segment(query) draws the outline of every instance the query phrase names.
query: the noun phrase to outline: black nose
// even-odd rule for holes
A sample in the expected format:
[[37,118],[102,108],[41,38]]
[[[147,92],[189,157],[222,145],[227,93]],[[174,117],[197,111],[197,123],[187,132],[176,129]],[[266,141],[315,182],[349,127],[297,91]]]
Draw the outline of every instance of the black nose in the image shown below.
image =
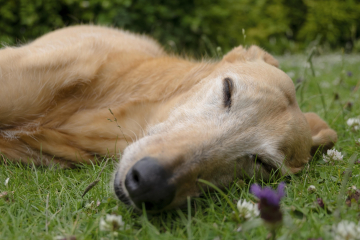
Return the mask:
[[129,171],[126,176],[125,181],[125,185],[131,199],[137,207],[141,209],[144,203],[146,210],[160,210],[170,204],[174,198],[176,189],[174,184],[168,183],[171,176],[164,168],[164,167],[160,165],[156,159],[149,157],[145,157],[136,163]]

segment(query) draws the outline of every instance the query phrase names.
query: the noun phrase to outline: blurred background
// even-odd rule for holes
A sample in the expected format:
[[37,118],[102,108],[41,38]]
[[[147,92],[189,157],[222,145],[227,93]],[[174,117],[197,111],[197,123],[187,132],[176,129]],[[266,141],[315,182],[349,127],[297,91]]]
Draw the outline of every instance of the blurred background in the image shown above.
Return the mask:
[[360,0],[191,0],[56,0],[0,0],[0,42],[6,45],[22,44],[50,31],[67,26],[88,23],[119,27],[140,33],[144,33],[152,36],[164,45],[167,50],[174,51],[178,53],[189,53],[194,56],[215,55],[221,52],[226,52],[235,46],[257,44],[273,54],[299,53],[304,51],[313,45],[317,45],[320,50],[326,52],[342,49],[346,52],[360,52]]

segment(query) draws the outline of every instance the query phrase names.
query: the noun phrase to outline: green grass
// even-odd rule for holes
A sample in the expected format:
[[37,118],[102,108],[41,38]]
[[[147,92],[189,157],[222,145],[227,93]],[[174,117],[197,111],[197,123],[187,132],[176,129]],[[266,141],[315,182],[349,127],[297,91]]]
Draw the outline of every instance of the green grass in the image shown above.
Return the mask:
[[[81,195],[88,185],[95,180],[103,165],[84,166],[77,169],[35,168],[14,164],[8,161],[0,165],[0,193],[8,192],[7,196],[0,198],[0,239],[54,239],[57,235],[75,239],[237,239],[265,239],[269,232],[258,220],[239,223],[234,218],[231,207],[224,197],[218,193],[207,194],[192,201],[189,208],[164,212],[158,215],[148,215],[137,212],[117,201],[112,192],[110,182],[115,163],[109,161],[102,174],[100,182],[82,198]],[[339,140],[335,148],[343,153],[345,161],[332,165],[325,164],[320,157],[308,164],[302,172],[287,180],[287,196],[281,201],[285,219],[283,228],[279,231],[278,236],[283,239],[302,239],[315,238],[332,239],[332,235],[329,231],[332,225],[342,219],[358,222],[360,209],[356,206],[348,207],[344,204],[346,196],[340,194],[344,177],[343,173],[347,167],[350,156],[360,152],[360,146],[355,144],[355,140],[360,138],[360,132],[351,132],[346,124],[347,118],[360,116],[360,91],[356,89],[360,80],[360,55],[333,54],[313,58],[314,77],[306,62],[307,55],[279,57],[282,69],[290,75],[298,86],[297,98],[303,112],[311,111],[317,113],[328,122],[331,127],[337,131]],[[110,213],[122,216],[128,228],[118,232],[118,236],[99,231],[100,219]],[[239,199],[256,200],[249,192],[251,181],[235,183],[225,192],[229,200],[235,204]],[[360,187],[360,165],[354,164],[351,176],[345,183],[345,188],[354,185]],[[322,198],[325,204],[325,209],[319,207],[316,202],[316,198]],[[315,185],[318,190],[314,193],[310,193],[306,190],[310,185]],[[276,187],[280,180],[266,184]],[[10,178],[7,188],[4,184],[6,178]],[[338,209],[341,213],[339,218],[335,214]],[[346,74],[352,72],[351,78]],[[236,231],[241,226],[241,232]]]

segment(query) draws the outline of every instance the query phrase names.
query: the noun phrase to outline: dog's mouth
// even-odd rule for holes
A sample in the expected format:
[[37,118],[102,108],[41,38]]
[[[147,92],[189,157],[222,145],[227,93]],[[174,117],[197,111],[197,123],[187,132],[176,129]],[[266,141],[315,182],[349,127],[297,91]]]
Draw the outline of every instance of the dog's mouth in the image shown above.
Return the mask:
[[131,205],[130,200],[126,195],[124,192],[123,187],[122,189],[122,184],[118,175],[119,175],[118,172],[116,172],[114,180],[114,191],[119,200],[124,203],[128,205]]

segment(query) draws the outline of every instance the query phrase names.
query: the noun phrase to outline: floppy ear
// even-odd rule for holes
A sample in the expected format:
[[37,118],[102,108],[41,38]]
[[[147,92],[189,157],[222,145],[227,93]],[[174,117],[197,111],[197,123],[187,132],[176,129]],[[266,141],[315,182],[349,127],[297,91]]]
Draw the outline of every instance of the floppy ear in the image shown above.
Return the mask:
[[254,61],[260,59],[269,64],[276,67],[279,67],[278,61],[271,55],[259,47],[254,45],[251,45],[247,50],[241,46],[239,46],[233,49],[223,57],[224,60],[232,63],[239,60]]
[[337,141],[337,134],[334,130],[330,128],[326,122],[320,118],[317,114],[310,112],[308,113],[304,113],[311,130],[313,144],[312,142],[311,154],[313,156],[317,151],[321,153],[325,153],[327,150],[332,148]]

